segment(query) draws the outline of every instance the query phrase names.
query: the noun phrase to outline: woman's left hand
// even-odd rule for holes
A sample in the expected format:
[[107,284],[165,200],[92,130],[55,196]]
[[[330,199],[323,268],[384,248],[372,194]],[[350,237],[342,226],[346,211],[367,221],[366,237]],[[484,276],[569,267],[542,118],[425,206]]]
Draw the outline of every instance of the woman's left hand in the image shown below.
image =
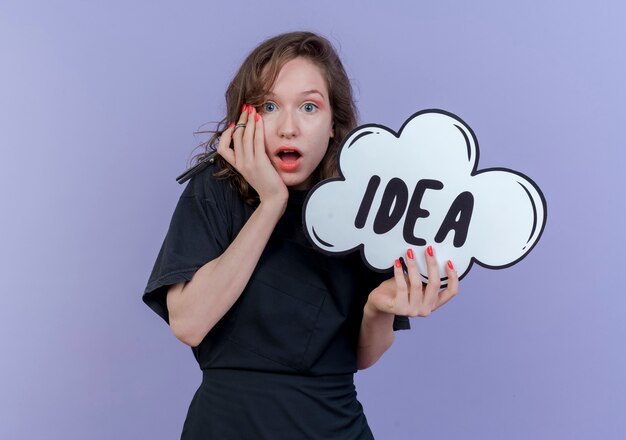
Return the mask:
[[458,275],[450,261],[446,264],[447,288],[440,290],[441,285],[439,271],[432,246],[429,246],[425,251],[425,256],[427,267],[428,283],[423,285],[415,258],[412,249],[408,249],[405,260],[408,273],[404,274],[400,260],[396,260],[394,266],[394,277],[385,281],[370,293],[366,306],[372,308],[377,311],[396,315],[413,317],[417,316],[426,317],[446,303],[458,293]]

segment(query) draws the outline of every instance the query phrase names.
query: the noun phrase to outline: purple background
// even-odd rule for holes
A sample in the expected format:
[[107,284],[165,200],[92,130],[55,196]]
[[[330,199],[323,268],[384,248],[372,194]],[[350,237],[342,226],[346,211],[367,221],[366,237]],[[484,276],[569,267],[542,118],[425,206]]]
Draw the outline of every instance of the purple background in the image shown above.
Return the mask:
[[358,393],[374,432],[379,439],[619,439],[626,433],[625,296],[619,280],[623,273],[624,152],[626,6],[620,1],[432,2],[207,2],[209,1],[3,2],[0,6],[0,139],[2,314],[0,321],[0,439],[167,439],[178,438],[189,402],[202,377],[189,349],[172,336],[167,326],[141,302],[141,295],[182,187],[174,183],[199,141],[192,133],[224,113],[223,91],[247,51],[265,37],[288,30],[311,29],[327,36],[337,45],[353,80],[363,123],[377,122],[396,128],[416,110],[440,107],[460,115],[477,133],[481,152],[479,168],[506,166],[525,173],[543,189],[548,202],[548,222],[542,239],[526,259],[508,270],[492,271],[475,266],[450,304],[427,319],[412,319],[413,331],[398,334],[394,346],[373,368],[357,374]]

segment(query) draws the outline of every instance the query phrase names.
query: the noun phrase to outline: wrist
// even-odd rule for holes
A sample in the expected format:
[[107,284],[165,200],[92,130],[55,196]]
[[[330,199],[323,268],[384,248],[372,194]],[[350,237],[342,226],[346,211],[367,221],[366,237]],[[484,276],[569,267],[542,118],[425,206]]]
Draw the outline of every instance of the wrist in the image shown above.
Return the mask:
[[368,319],[375,320],[393,319],[394,315],[393,313],[384,312],[376,307],[372,301],[368,300],[365,305],[363,311],[363,317]]
[[258,208],[259,210],[264,211],[270,212],[276,214],[279,219],[284,212],[286,208],[288,199],[288,192],[285,191],[285,195],[279,194],[273,195],[272,197],[268,197],[260,198],[260,202]]

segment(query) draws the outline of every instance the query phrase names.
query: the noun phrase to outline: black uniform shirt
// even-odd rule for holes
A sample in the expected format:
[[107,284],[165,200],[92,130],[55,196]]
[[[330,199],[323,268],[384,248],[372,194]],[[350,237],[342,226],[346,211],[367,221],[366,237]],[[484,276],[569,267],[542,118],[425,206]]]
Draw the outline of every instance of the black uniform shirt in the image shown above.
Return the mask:
[[[369,293],[389,275],[378,274],[366,268],[357,252],[342,256],[330,256],[319,252],[308,243],[302,228],[302,207],[306,192],[290,190],[288,207],[277,225],[246,287],[238,300],[193,351],[202,369],[214,368],[237,369],[308,375],[343,374],[356,372],[356,348],[363,311]],[[234,239],[255,209],[245,203],[227,180],[214,178],[215,166],[211,166],[190,180],[177,205],[166,237],[159,253],[143,297],[145,303],[168,322],[165,298],[169,285],[190,280],[200,267],[221,255]],[[411,328],[407,317],[395,317],[394,330]]]

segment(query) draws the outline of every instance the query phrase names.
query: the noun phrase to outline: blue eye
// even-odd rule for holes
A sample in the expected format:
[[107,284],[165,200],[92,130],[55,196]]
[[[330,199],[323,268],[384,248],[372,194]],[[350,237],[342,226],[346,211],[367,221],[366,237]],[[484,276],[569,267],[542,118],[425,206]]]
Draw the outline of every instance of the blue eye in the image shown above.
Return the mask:
[[263,104],[263,111],[267,113],[270,113],[276,110],[276,106],[274,103],[270,102],[267,102]]
[[315,104],[311,103],[307,103],[303,105],[303,110],[308,113],[312,113],[316,111],[317,110],[317,106]]

